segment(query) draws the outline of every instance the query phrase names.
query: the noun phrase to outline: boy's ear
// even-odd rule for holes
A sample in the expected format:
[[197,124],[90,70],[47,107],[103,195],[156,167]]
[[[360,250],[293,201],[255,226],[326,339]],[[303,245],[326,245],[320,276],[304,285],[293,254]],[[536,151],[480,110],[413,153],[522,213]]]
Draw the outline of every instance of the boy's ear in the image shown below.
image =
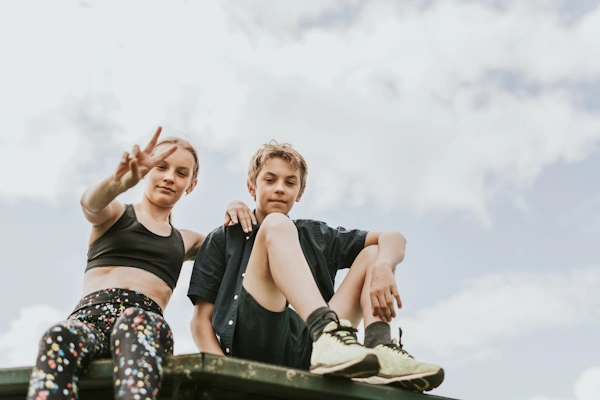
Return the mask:
[[247,180],[247,187],[250,194],[255,200],[256,198],[256,192],[254,184],[249,180]]
[[302,196],[304,192],[304,189],[302,189],[298,194],[295,201],[298,202],[300,201]]
[[198,179],[194,179],[190,184],[185,191],[186,195],[191,193],[197,184],[198,183]]

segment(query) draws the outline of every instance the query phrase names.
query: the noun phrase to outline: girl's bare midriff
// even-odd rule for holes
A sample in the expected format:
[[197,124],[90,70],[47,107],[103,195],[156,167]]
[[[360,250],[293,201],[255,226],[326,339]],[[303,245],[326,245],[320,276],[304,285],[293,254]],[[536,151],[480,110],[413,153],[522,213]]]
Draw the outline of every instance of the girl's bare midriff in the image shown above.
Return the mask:
[[115,288],[126,289],[139,292],[147,296],[154,301],[164,310],[169,301],[173,291],[164,281],[155,275],[139,268],[118,266],[118,267],[109,266],[105,267],[98,267],[91,269],[84,274],[82,297],[97,291],[110,288]]

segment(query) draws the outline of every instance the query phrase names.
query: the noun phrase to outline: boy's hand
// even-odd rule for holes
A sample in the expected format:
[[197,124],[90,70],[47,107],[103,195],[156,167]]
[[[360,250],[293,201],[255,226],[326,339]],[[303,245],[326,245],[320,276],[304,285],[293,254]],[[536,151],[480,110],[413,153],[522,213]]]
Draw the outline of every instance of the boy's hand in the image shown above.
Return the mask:
[[243,202],[239,201],[232,201],[228,206],[225,213],[225,217],[224,226],[227,226],[231,224],[236,224],[240,221],[243,231],[247,233],[252,231],[253,225],[257,225],[257,221],[255,216],[251,209]]
[[394,300],[395,298],[399,309],[403,306],[398,292],[394,274],[391,268],[384,266],[375,266],[372,270],[371,274],[370,291],[370,295],[373,311],[373,316],[379,317],[385,322],[390,322],[396,315],[394,304]]

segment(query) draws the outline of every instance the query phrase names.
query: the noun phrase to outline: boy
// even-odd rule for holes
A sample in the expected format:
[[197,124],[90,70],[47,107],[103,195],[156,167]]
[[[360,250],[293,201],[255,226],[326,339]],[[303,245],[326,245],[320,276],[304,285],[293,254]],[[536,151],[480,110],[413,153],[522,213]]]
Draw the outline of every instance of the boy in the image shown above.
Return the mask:
[[[303,157],[288,144],[271,141],[256,152],[249,166],[247,186],[256,203],[255,217],[259,226],[247,234],[240,224],[218,228],[208,235],[195,260],[188,296],[195,306],[191,327],[194,341],[201,352],[239,357],[291,367],[307,369],[314,373],[352,378],[359,381],[378,384],[392,384],[419,391],[430,390],[441,384],[445,373],[439,366],[416,361],[391,339],[389,322],[395,317],[394,299],[400,308],[401,304],[394,277],[395,267],[404,259],[405,239],[399,232],[369,232],[358,230],[334,229],[322,222],[310,220],[291,221],[287,216],[294,203],[300,201],[306,185],[307,166]],[[335,294],[334,280],[337,269],[351,268]],[[364,317],[365,345],[357,343],[355,328]]]

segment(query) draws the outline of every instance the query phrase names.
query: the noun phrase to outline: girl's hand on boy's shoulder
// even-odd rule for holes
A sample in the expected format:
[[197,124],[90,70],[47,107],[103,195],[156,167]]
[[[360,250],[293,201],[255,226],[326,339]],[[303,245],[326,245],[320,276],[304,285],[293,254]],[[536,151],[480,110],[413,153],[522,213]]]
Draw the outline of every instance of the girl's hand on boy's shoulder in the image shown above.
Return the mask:
[[230,202],[226,209],[224,222],[224,226],[233,225],[239,223],[241,224],[243,231],[247,233],[252,231],[253,225],[257,225],[257,221],[255,216],[251,209],[243,202],[238,200]]

